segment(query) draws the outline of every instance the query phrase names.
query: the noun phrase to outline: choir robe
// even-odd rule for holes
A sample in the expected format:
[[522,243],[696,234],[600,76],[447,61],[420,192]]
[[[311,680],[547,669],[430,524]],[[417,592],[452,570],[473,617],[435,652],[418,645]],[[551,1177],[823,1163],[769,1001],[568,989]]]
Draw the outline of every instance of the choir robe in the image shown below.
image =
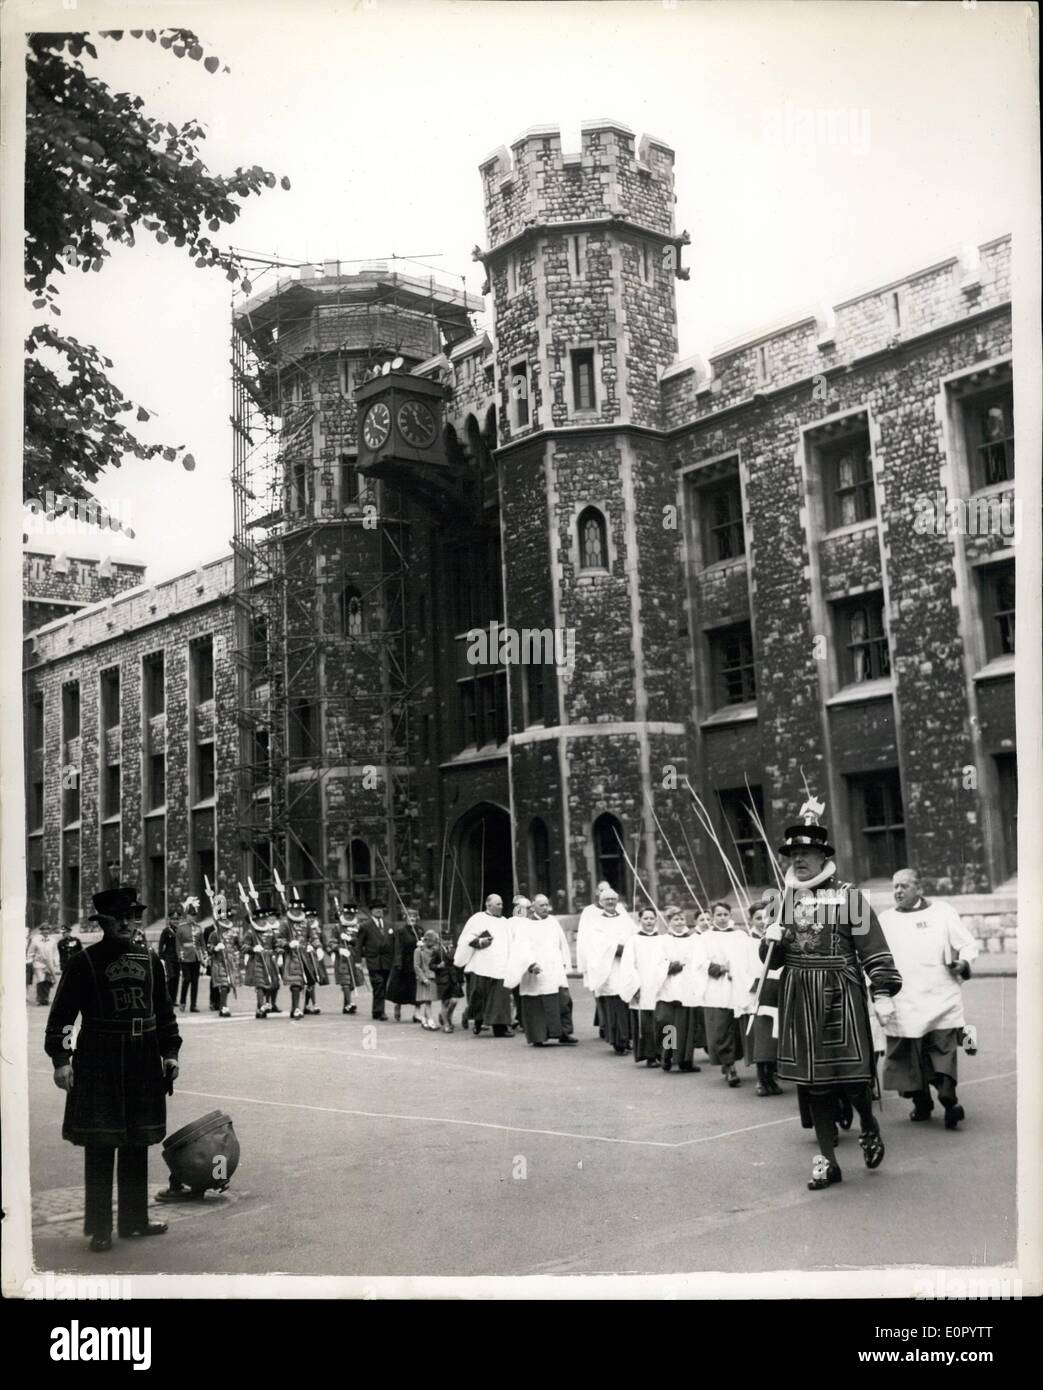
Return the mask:
[[[736,928],[724,931],[715,928],[702,934],[701,939],[706,956],[706,982],[703,1003],[707,1051],[712,1062],[723,1067],[731,1066],[743,1058],[743,1029],[738,1019],[753,1010],[756,985],[761,968],[757,944],[746,932]],[[728,974],[714,978],[708,972],[712,963],[725,967]]]
[[[513,999],[504,984],[510,952],[512,929],[510,921],[502,917],[495,917],[483,910],[473,914],[466,922],[458,940],[454,957],[454,965],[463,970],[470,980],[467,999],[468,1016],[472,1023],[495,1027],[510,1027],[513,1019]],[[487,947],[473,947],[470,942],[485,932],[493,938]]]
[[659,1051],[657,1045],[655,1027],[655,1008],[658,992],[666,976],[668,961],[663,949],[665,940],[658,932],[646,933],[639,931],[625,942],[619,970],[621,997],[630,1007],[635,1063],[658,1059]]
[[629,1010],[620,993],[620,959],[615,952],[639,929],[624,907],[618,907],[615,914],[610,915],[594,904],[583,909],[577,929],[577,965],[583,973],[584,981],[597,1000],[599,1020],[606,1041],[618,1051],[625,1051],[629,1042],[630,1024]]
[[[567,973],[572,964],[568,943],[560,924],[553,916],[541,920],[511,918],[511,943],[504,985],[508,991],[519,987],[521,1019],[527,1042],[539,1043],[571,1033],[571,1010],[567,987]],[[533,974],[530,970],[532,964],[539,966],[539,974]]]
[[970,965],[979,955],[979,946],[950,905],[923,900],[912,910],[887,909],[880,914],[880,926],[904,986],[895,999],[896,1015],[886,1026],[886,1059],[883,1077],[884,1088],[908,1095],[926,1091],[933,1077],[950,1077],[954,1088],[957,1078],[958,1032],[965,1024],[961,984],[950,974],[948,963],[965,962]]
[[[702,1007],[707,981],[706,968],[708,961],[702,937],[693,932],[683,935],[668,933],[660,939],[663,961],[663,980],[657,992],[655,1011],[656,1042],[661,1060],[668,1065],[676,1064],[689,1071],[694,1064],[694,1049],[705,1044],[705,1035],[702,1026]],[[681,962],[682,971],[669,975],[669,964],[674,961]]]

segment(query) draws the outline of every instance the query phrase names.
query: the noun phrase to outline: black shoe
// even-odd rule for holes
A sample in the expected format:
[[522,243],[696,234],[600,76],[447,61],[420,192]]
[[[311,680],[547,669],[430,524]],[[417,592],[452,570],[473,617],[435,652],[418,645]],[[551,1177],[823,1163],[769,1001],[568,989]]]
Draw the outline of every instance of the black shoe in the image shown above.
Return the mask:
[[482,1030],[482,1023],[476,1020],[471,1026],[474,1036],[478,1036]]
[[659,1060],[652,1058],[645,1061],[646,1068],[655,1068],[660,1066]]
[[862,1149],[864,1162],[867,1169],[876,1169],[882,1161],[885,1153],[885,1147],[879,1129],[873,1128],[862,1132],[859,1137],[859,1144]]
[[103,1253],[111,1250],[113,1244],[111,1235],[94,1235],[91,1239],[89,1245],[89,1250],[94,1253]]
[[267,1011],[263,1010],[256,1010],[255,1013],[255,1018],[260,1019],[266,1019],[268,1015]]
[[764,1082],[758,1082],[755,1089],[755,1094],[759,1097],[766,1097],[771,1094]]
[[543,1041],[534,1041],[529,1044],[535,1047],[541,1048],[545,1045]]
[[160,1222],[148,1222],[143,1226],[125,1231],[121,1229],[118,1234],[120,1239],[135,1238],[161,1235],[168,1231],[168,1224]]
[[729,1087],[734,1088],[741,1086],[742,1081],[733,1065],[727,1072],[727,1080]]
[[191,1006],[190,1011],[190,1012],[195,1013],[201,1011],[195,1006]]
[[823,1155],[816,1155],[813,1161],[812,1177],[807,1184],[809,1190],[820,1190],[842,1181],[842,1172],[837,1164],[827,1161]]
[[623,1044],[614,1044],[614,1050],[617,1055],[625,1055],[629,1049],[627,1045]]
[[664,1072],[669,1072],[672,1068],[673,1063],[672,1058],[669,1054],[665,1054],[662,1059],[661,1067]]
[[933,1107],[929,1107],[925,1109],[917,1107],[911,1111],[909,1117],[911,1121],[918,1122],[929,1121],[932,1115]]
[[571,1046],[578,1044],[578,1039],[571,1035],[563,1035],[558,1039],[559,1045]]
[[965,1113],[962,1105],[957,1104],[953,1104],[945,1108],[944,1125],[947,1130],[955,1130],[959,1124],[965,1117]]
[[347,1014],[355,1014],[357,1011],[357,1006],[353,1004],[344,1009]]

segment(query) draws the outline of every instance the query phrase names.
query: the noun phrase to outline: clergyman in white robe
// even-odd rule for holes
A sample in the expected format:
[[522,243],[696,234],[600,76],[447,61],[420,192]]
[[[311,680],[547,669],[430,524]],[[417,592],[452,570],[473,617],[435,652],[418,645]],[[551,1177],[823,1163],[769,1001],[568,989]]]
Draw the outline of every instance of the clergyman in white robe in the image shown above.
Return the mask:
[[965,1024],[961,981],[967,978],[980,947],[953,908],[943,902],[929,902],[923,896],[920,878],[914,870],[906,869],[894,874],[895,907],[879,913],[880,925],[902,980],[902,990],[895,998],[895,1014],[887,1024],[886,1058],[882,1085],[913,1101],[912,1119],[928,1120],[933,1109],[930,1087],[934,1087],[945,1113],[946,1128],[954,1129],[965,1116],[956,1096],[958,1047]]
[[486,899],[485,910],[473,914],[465,924],[458,940],[453,964],[462,969],[469,978],[467,1013],[474,1035],[479,1035],[483,1027],[490,1026],[495,1037],[510,1036],[513,1011],[511,994],[504,984],[509,958],[512,932],[511,923],[502,917],[502,899],[494,894]]
[[589,906],[582,911],[577,931],[577,964],[583,972],[585,982],[597,1000],[599,1025],[606,1041],[620,1054],[626,1053],[630,1044],[630,1019],[628,1006],[621,996],[620,963],[625,943],[637,930],[637,925],[619,902],[618,895],[610,888],[603,888],[600,894],[598,904]]
[[567,994],[567,972],[571,965],[570,951],[563,930],[555,918],[548,916],[544,918],[512,918],[512,937],[505,984],[507,989],[519,988],[521,1019],[527,1042],[541,1047],[551,1037],[570,1046],[575,1041],[564,1025],[562,996]]

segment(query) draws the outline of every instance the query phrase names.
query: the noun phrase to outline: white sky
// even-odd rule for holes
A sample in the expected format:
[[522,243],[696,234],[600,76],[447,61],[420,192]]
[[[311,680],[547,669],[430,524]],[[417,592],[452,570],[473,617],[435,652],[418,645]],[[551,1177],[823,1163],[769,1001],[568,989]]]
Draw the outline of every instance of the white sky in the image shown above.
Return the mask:
[[[224,243],[297,260],[377,258],[389,254],[443,253],[430,263],[480,289],[481,268],[469,260],[472,244],[486,245],[478,162],[532,124],[560,124],[566,150],[578,149],[580,121],[606,115],[667,140],[676,150],[677,227],[691,231],[691,281],[677,283],[681,357],[700,352],[759,324],[837,300],[1024,224],[1036,214],[1035,13],[1027,4],[756,1],[514,4],[363,0],[353,4],[210,1],[138,11],[142,25],[185,24],[233,70],[216,76],[143,40],[101,41],[98,71],[112,86],[141,94],[151,114],[180,122],[195,116],[211,130],[201,154],[215,173],[258,163],[293,183],[250,200]],[[127,464],[96,489],[138,532],[132,550],[156,580],[226,551],[231,531],[228,283],[142,233],[134,250],[119,250],[100,275],[64,277],[62,326],[115,359],[114,377],[129,396],[158,413],[153,438],[188,446],[199,463],[193,474],[163,461]],[[773,143],[765,133],[785,116],[790,111],[849,110],[851,139],[837,144]],[[36,28],[82,26],[68,9],[39,3],[33,21]],[[108,4],[100,26],[134,22],[130,7]]]

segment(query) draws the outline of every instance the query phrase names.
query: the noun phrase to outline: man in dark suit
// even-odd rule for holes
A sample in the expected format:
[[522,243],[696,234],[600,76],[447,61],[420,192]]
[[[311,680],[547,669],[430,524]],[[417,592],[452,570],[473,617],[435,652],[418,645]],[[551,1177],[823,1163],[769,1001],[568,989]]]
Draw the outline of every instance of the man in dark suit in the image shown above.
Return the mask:
[[385,908],[383,901],[378,900],[369,905],[370,918],[358,928],[357,945],[365,960],[372,991],[372,1019],[385,1021],[385,996],[388,977],[394,960],[395,944],[394,935],[384,916]]
[[[85,1150],[85,1234],[91,1237],[90,1250],[101,1253],[112,1248],[112,1179],[115,1167],[118,1195],[118,1233],[121,1238],[162,1235],[168,1226],[149,1221],[147,1183],[148,1146],[159,1143],[166,1134],[166,1098],[176,1077],[180,1037],[161,962],[147,946],[136,943],[138,924],[143,908],[133,888],[115,888],[94,895],[94,920],[102,926],[102,940],[70,956],[53,1002],[45,1034],[45,1048],[53,1064],[55,1084],[67,1094],[62,1137]],[[77,1016],[82,1022],[74,1050],[70,1045]]]

